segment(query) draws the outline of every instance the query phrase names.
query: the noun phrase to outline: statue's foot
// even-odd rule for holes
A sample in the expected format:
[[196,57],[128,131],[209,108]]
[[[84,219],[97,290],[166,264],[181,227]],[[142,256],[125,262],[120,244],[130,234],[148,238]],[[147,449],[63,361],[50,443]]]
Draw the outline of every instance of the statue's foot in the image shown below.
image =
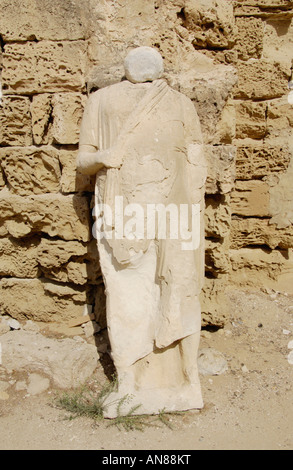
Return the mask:
[[141,415],[145,414],[149,415],[158,414],[162,412],[168,412],[185,411],[193,409],[199,409],[203,408],[203,403],[200,386],[199,384],[191,384],[176,388],[149,389],[143,390],[133,390],[123,394],[120,391],[111,393],[104,403],[104,418],[116,418],[117,416],[136,415]]

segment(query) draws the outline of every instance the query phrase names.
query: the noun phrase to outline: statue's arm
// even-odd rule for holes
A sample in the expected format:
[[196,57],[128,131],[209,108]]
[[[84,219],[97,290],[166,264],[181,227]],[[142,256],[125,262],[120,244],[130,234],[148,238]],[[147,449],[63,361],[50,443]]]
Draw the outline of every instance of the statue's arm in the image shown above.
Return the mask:
[[101,130],[98,120],[98,112],[100,104],[100,91],[99,91],[90,96],[84,111],[80,129],[79,148],[77,159],[77,169],[82,173],[88,175],[93,175],[95,174],[104,167],[109,168],[119,168],[122,163],[119,150],[117,145],[111,147],[107,149],[99,149],[99,133]]
[[95,175],[104,165],[100,153],[95,146],[91,145],[83,144],[79,146],[79,151],[77,157],[77,169],[82,173],[88,175]]
[[99,150],[93,145],[83,144],[79,146],[79,150],[77,158],[77,169],[82,173],[88,175],[95,175],[98,171],[104,167],[109,168],[119,168],[122,164],[122,159],[119,151],[117,145],[104,150]]

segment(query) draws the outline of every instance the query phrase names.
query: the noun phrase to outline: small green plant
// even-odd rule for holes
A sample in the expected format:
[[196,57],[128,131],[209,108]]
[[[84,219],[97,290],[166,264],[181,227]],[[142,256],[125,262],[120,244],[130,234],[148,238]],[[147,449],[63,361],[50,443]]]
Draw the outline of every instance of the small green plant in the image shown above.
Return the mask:
[[103,419],[103,404],[100,399],[99,395],[95,397],[93,393],[89,390],[83,387],[78,390],[71,393],[64,393],[56,398],[55,402],[58,407],[64,409],[70,413],[69,420],[79,416],[85,416],[93,418],[96,420]]
[[[107,382],[100,391],[92,390],[88,386],[84,385],[80,387],[72,392],[66,392],[56,397],[54,403],[59,408],[64,409],[70,413],[68,419],[73,419],[77,417],[84,416],[94,419],[96,422],[104,420],[105,401],[114,390],[117,389],[117,380],[115,379],[111,382]],[[124,429],[128,431],[133,430],[138,430],[142,431],[147,427],[154,426],[158,420],[168,427],[172,429],[165,410],[161,410],[159,414],[155,418],[145,415],[139,415],[137,412],[141,405],[136,405],[130,408],[126,415],[121,413],[122,406],[131,401],[131,396],[126,395],[117,401],[117,417],[113,419],[109,420],[109,426],[116,426],[119,430]]]
[[73,391],[63,393],[55,398],[55,403],[57,407],[64,409],[70,413],[69,419],[80,416],[86,416],[98,420],[103,419],[104,405],[105,401],[110,394],[114,391],[117,386],[117,381],[114,376],[112,382],[106,382],[100,391],[93,390],[85,384]]
[[158,419],[166,426],[171,429],[172,429],[172,426],[169,420],[165,411],[165,409],[164,409],[160,411],[158,415]]

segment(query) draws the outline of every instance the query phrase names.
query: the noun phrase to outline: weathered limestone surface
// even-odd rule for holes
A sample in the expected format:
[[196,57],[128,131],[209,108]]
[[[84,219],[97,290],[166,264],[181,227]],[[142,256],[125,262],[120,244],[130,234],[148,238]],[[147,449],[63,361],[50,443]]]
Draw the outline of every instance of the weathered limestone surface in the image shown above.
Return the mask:
[[222,241],[216,240],[206,240],[206,244],[205,249],[206,249],[205,258],[206,267],[205,268],[207,273],[211,273],[215,275],[229,274],[230,270],[229,247],[230,243],[228,238],[224,238]]
[[84,89],[85,81],[84,79],[86,50],[86,45],[84,41],[64,41],[60,42],[46,41],[38,42],[14,43],[8,43],[5,47],[3,58],[2,83],[3,89],[10,93],[24,94],[32,94],[46,92],[71,91],[80,91]]
[[44,233],[52,237],[59,237],[65,240],[75,240],[88,241],[90,237],[89,214],[88,201],[86,197],[76,195],[44,194],[25,197],[14,195],[5,188],[0,192],[0,216],[2,223],[0,231],[1,236],[11,235],[12,237],[19,238],[30,235],[34,233]]
[[[80,120],[88,92],[120,81],[124,74],[122,59],[134,46],[143,45],[155,47],[164,57],[166,79],[171,86],[191,98],[200,117],[209,166],[206,201],[205,228],[207,243],[206,269],[208,276],[204,293],[204,323],[224,324],[227,314],[224,290],[233,281],[243,285],[251,279],[259,286],[269,283],[277,290],[284,288],[289,292],[291,283],[283,280],[293,275],[291,265],[281,260],[292,257],[293,191],[293,144],[292,139],[293,107],[288,101],[288,81],[292,80],[293,4],[292,0],[171,0],[167,2],[159,0],[108,1],[68,0],[2,0],[0,23],[1,48],[0,57],[2,96],[0,114],[0,275],[6,283],[4,312],[14,315],[15,301],[9,290],[15,292],[16,284],[8,282],[10,278],[20,280],[17,316],[25,301],[32,302],[31,282],[42,279],[78,290],[89,284],[93,290],[90,302],[97,316],[103,311],[103,324],[105,328],[104,293],[100,269],[91,232],[91,205],[95,179],[75,171]],[[52,320],[46,303],[51,295],[56,301],[56,293],[37,287],[40,302],[31,305],[35,316]],[[58,308],[54,317],[65,320],[73,313],[79,315],[72,299],[66,296],[67,313]],[[258,251],[257,245],[269,251]]]
[[238,83],[235,92],[235,98],[260,100],[271,99],[280,97],[286,93],[288,84],[291,74],[290,68],[285,67],[277,62],[276,62],[265,59],[254,60],[256,59],[251,59],[245,62],[239,62],[237,66],[238,72]]
[[57,341],[35,332],[19,330],[8,332],[0,337],[3,349],[2,360],[2,366],[7,369],[20,372],[27,371],[40,374],[48,378],[55,387],[67,389],[73,388],[82,383],[89,378],[97,367],[99,356],[95,346],[88,344],[84,341],[79,341],[69,338],[60,339]]
[[264,18],[274,18],[285,19],[293,17],[292,11],[293,3],[291,0],[240,0],[234,3],[236,3],[234,12],[236,16],[252,16]]
[[269,219],[261,219],[253,217],[250,217],[246,219],[236,218],[233,217],[231,224],[231,248],[235,249],[255,245],[267,245],[270,249],[280,248],[285,250],[293,247],[292,237],[293,233],[292,225],[285,228],[277,228],[276,224],[271,224]]
[[46,278],[52,279],[59,282],[70,283],[78,285],[84,285],[89,282],[92,283],[101,282],[100,276],[101,276],[99,263],[95,241],[89,244],[73,241],[51,240],[43,239],[40,243],[37,250],[37,260],[39,267]]
[[291,159],[291,153],[287,146],[265,146],[263,145],[255,146],[249,145],[251,146],[239,146],[237,150],[236,167],[236,178],[239,180],[246,180],[264,178],[269,175],[286,171]]
[[0,166],[0,189],[2,189],[5,185],[5,181],[3,171],[1,167],[1,164]]
[[20,145],[24,146],[32,144],[32,133],[30,115],[30,100],[26,97],[5,95],[3,99],[3,104],[0,108],[0,145],[5,146],[14,146]]
[[223,326],[229,318],[228,300],[225,294],[225,291],[227,287],[227,277],[224,276],[223,278],[217,279],[206,278],[205,283],[201,297],[202,315],[202,322],[203,326],[208,325],[216,325],[219,327]]
[[231,192],[231,209],[233,214],[235,214],[249,217],[254,216],[262,217],[270,215],[269,206],[269,185],[263,181],[255,180],[248,181],[237,181],[235,185],[235,189]]
[[8,147],[0,149],[0,163],[10,190],[13,194],[17,194],[21,196],[25,196],[34,194],[55,193],[59,192],[60,186],[60,179],[61,175],[58,156],[58,151],[52,147],[32,147]]
[[219,137],[220,131],[215,134],[215,129],[220,123],[221,117],[229,98],[231,92],[237,81],[237,76],[234,68],[229,66],[225,66],[221,64],[215,65],[212,60],[197,52],[192,59],[192,63],[183,64],[180,72],[172,73],[168,73],[167,77],[173,87],[177,89],[193,100],[201,121],[204,140],[206,144],[218,144],[221,137]]
[[32,238],[28,241],[5,238],[0,238],[0,257],[1,261],[0,268],[0,274],[5,277],[12,276],[10,277],[29,278],[35,278],[39,276],[39,271],[37,259],[37,252],[39,241],[37,238]]
[[35,278],[43,275],[47,278],[62,282],[70,282],[74,284],[85,285],[90,277],[89,273],[91,262],[97,264],[97,273],[99,263],[90,252],[90,248],[84,243],[76,241],[70,241],[43,239],[35,236],[26,239],[4,238],[0,239],[1,264],[0,269],[1,275],[6,277],[8,276],[20,278]]
[[11,278],[3,278],[0,282],[0,310],[1,314],[7,314],[14,318],[21,320],[28,319],[45,322],[60,321],[67,321],[72,318],[78,317],[83,314],[83,307],[87,302],[86,290],[83,288],[72,287],[68,285],[55,284],[43,279],[22,279],[10,277]]
[[266,114],[267,110],[267,102],[238,101],[235,103],[236,121],[236,138],[239,139],[249,138],[258,139],[262,139],[265,137],[267,130]]
[[85,175],[81,174],[76,167],[76,160],[78,151],[74,149],[61,149],[59,155],[59,160],[62,168],[61,181],[60,179],[61,189],[62,193],[66,194],[85,191],[94,193],[94,188],[95,178]]
[[52,137],[54,142],[58,144],[77,144],[79,139],[79,133],[84,103],[85,103],[85,97],[79,93],[55,93],[52,99],[51,105],[53,109],[52,116],[53,120],[52,131]]
[[263,57],[272,60],[274,60],[281,63],[285,66],[290,67],[292,57],[290,53],[290,50],[292,46],[293,36],[293,27],[291,18],[287,18],[282,21],[273,18],[267,21],[264,25],[263,52]]
[[237,42],[235,47],[238,53],[238,60],[247,60],[251,58],[260,58],[263,50],[264,30],[264,26],[263,22],[260,18],[252,17],[236,17],[237,37]]
[[32,128],[33,140],[36,145],[45,144],[52,140],[50,133],[52,121],[52,108],[51,101],[52,95],[47,93],[40,94],[35,94],[32,98],[30,109],[32,124]]
[[230,195],[222,196],[217,195],[217,197],[213,196],[206,196],[205,221],[205,227],[206,237],[219,238],[229,237],[231,226],[231,216]]
[[57,93],[53,94],[47,93],[38,94],[33,96],[30,110],[32,117],[32,130],[34,142],[38,145],[52,143],[56,144],[73,145],[78,143],[80,124],[84,105],[86,101],[86,97],[80,93],[65,92],[67,93]]
[[217,146],[208,145],[204,147],[204,150],[208,166],[208,175],[206,185],[206,194],[227,194],[233,190],[235,178],[235,161],[236,149],[233,145]]
[[288,94],[284,97],[279,99],[273,100],[268,102],[267,119],[267,135],[266,139],[268,142],[271,141],[279,144],[284,146],[284,142],[289,144],[290,138],[290,131],[293,124],[293,107],[288,102]]
[[2,0],[1,5],[0,30],[4,41],[45,40],[71,40],[84,39],[87,34],[87,27],[90,18],[88,8],[88,1],[81,0],[77,3],[71,0],[62,0],[62,2],[55,0],[38,0],[37,2],[33,0],[27,0],[24,2],[21,0]]
[[[284,228],[288,228],[292,227],[293,221],[293,189],[292,185],[293,167],[293,161],[291,158],[291,161],[286,172],[280,174],[276,178],[268,177],[267,180],[270,185],[270,211],[272,215],[271,222],[277,225],[277,229]],[[293,149],[293,145],[291,148]]]
[[275,288],[277,284],[281,291],[290,291],[290,287],[292,284],[292,271],[293,265],[292,250],[273,250],[257,248],[253,249],[249,248],[243,248],[239,250],[230,250],[230,256],[233,276],[238,284],[244,286],[263,286],[267,288]]
[[181,13],[182,17],[182,24],[186,29],[191,31],[192,43],[195,48],[211,49],[216,48],[230,49],[234,45],[236,32],[234,15],[233,14],[233,2],[229,0],[224,2],[217,2],[213,0],[206,1],[202,0],[189,0],[185,2]]

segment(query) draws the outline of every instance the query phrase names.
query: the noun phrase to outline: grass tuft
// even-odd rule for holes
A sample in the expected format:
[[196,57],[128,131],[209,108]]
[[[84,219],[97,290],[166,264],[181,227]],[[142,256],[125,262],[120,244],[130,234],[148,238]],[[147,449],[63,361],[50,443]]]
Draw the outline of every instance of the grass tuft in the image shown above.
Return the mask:
[[[71,392],[65,392],[55,397],[54,403],[58,408],[63,409],[70,413],[67,419],[72,419],[83,416],[93,419],[97,422],[104,420],[105,401],[108,397],[117,387],[117,380],[115,379],[111,382],[107,382],[100,391],[92,390],[86,384]],[[125,415],[120,414],[123,405],[131,401],[131,396],[127,395],[117,401],[117,417],[110,420],[108,426],[116,426],[119,430],[123,429],[127,431],[136,430],[142,431],[147,427],[157,426],[158,421],[171,429],[172,428],[165,410],[161,410],[154,420],[152,416],[142,415],[136,414],[141,405],[136,405],[130,408],[129,412]]]

